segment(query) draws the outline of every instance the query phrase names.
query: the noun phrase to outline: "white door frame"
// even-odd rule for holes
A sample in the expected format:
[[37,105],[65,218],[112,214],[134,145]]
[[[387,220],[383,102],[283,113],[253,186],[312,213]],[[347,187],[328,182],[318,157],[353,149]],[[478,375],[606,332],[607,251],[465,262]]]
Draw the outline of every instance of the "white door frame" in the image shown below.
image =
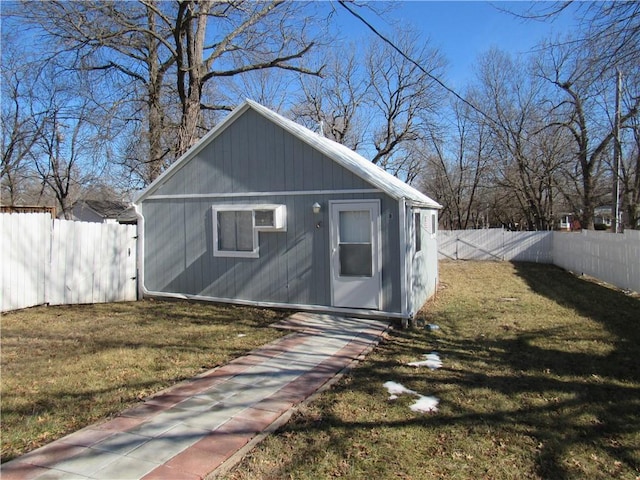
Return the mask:
[[[330,243],[331,305],[335,307],[358,308],[365,308],[379,311],[382,307],[382,262],[380,200],[376,199],[360,199],[356,200],[329,200]],[[370,212],[371,223],[372,273],[371,277],[340,276],[339,235],[339,211],[366,211]]]

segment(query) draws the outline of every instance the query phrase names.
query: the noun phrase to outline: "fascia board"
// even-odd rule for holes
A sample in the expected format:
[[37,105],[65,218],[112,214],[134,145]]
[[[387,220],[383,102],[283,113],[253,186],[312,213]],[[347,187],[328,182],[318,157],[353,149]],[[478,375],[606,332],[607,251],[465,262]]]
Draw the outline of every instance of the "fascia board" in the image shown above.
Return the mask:
[[409,199],[405,197],[405,201],[408,206],[411,207],[419,208],[424,209],[432,209],[439,210],[444,209],[442,205],[438,203],[434,204],[430,203],[420,202],[414,201],[416,200]]

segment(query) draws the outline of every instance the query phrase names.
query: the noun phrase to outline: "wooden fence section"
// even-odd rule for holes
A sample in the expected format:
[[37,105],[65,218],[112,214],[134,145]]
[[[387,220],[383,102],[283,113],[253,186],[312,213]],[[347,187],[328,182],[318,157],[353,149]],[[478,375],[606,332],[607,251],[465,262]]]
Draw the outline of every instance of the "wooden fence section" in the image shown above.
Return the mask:
[[438,230],[438,241],[439,259],[470,260],[526,261],[540,263],[553,263],[552,249],[553,245],[552,238],[552,232],[513,232],[500,229],[483,229],[479,230],[458,230],[452,231]]
[[539,263],[552,263],[572,272],[589,275],[624,289],[640,292],[640,231],[627,230],[624,234],[614,234],[606,232],[585,231],[572,233],[566,232],[512,232],[499,229],[438,231],[439,259],[528,261]]
[[137,296],[136,267],[136,226],[53,220],[46,214],[0,214],[0,254],[2,259],[0,293],[1,312],[42,304],[72,304],[135,300]]

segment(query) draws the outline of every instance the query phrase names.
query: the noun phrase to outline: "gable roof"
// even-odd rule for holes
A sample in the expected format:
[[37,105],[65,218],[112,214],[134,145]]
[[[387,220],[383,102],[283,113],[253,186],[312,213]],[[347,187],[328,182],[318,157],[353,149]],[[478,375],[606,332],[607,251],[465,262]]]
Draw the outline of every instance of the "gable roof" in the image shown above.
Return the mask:
[[85,199],[87,200],[79,200],[73,204],[73,208],[79,207],[82,208],[89,208],[102,218],[115,218],[122,213],[128,208],[128,205],[123,202],[108,200]]
[[342,166],[387,194],[396,200],[405,199],[410,205],[433,208],[443,208],[437,202],[384,170],[357,153],[343,145],[324,137],[252,100],[247,99],[235,109],[219,124],[203,137],[137,197],[134,203],[139,203],[151,194],[211,141],[221,133],[241,115],[249,109],[253,110]]

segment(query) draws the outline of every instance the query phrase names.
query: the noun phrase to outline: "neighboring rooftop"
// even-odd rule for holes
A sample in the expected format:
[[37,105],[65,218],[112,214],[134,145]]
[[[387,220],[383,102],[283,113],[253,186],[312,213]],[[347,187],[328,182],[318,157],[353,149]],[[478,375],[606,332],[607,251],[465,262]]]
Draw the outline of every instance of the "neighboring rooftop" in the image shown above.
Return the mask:
[[123,202],[107,200],[94,200],[89,199],[85,200],[80,200],[75,202],[74,206],[83,204],[92,209],[92,210],[106,218],[114,218],[128,208],[127,204]]
[[72,205],[73,218],[76,220],[94,222],[109,222],[130,223],[135,223],[135,215],[130,215],[128,211],[130,205],[124,202],[111,200],[84,199],[76,202]]

